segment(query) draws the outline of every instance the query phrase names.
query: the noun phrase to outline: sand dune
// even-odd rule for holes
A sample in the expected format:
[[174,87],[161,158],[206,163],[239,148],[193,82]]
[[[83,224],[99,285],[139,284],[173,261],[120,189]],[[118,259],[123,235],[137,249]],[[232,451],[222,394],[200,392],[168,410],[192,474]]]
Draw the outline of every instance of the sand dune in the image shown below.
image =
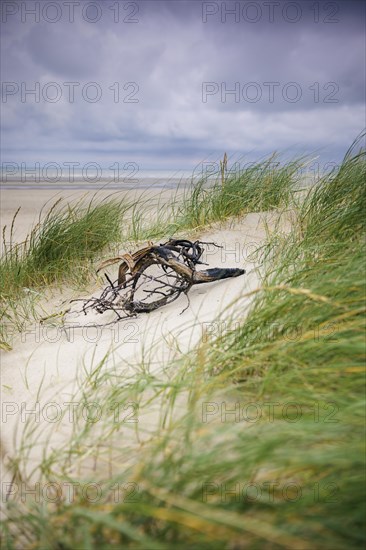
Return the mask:
[[[240,309],[240,319],[244,319],[253,297],[250,293],[260,285],[260,275],[253,252],[266,238],[266,227],[273,226],[279,214],[258,213],[246,215],[243,219],[215,225],[200,235],[200,240],[218,243],[222,248],[207,246],[203,260],[213,267],[244,267],[247,273],[242,277],[195,286],[190,291],[188,308],[186,296],[182,296],[176,301],[158,310],[123,321],[111,327],[96,329],[88,325],[108,323],[111,319],[110,313],[86,315],[77,312],[78,307],[73,305],[71,312],[65,316],[63,327],[37,323],[17,337],[12,351],[2,354],[2,392],[6,415],[2,428],[2,439],[7,457],[11,457],[18,449],[29,418],[35,418],[30,411],[37,411],[37,442],[33,441],[27,461],[28,474],[39,463],[47,436],[52,449],[61,446],[70,434],[70,427],[58,425],[57,431],[45,412],[54,404],[64,407],[77,392],[78,385],[91,369],[106,358],[102,369],[118,369],[122,377],[131,380],[135,367],[143,361],[151,374],[163,378],[169,375],[169,363],[198,344],[208,335],[217,335],[224,329],[234,310]],[[55,312],[67,298],[69,292],[65,289],[54,301]],[[138,421],[146,423],[146,431],[155,423],[154,414],[151,410],[149,415]],[[109,271],[115,279],[117,266],[110,266]],[[22,218],[25,225],[30,221]],[[156,411],[159,404],[155,403]]]

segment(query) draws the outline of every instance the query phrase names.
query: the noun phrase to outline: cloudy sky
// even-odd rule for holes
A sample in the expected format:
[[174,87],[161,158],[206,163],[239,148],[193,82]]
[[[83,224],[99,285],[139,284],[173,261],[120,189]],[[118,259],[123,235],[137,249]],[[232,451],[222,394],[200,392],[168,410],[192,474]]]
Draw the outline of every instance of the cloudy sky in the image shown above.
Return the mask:
[[299,153],[319,152],[323,161],[338,160],[365,124],[364,96],[365,78],[364,2],[343,0],[336,2],[297,1],[223,2],[137,0],[133,2],[103,1],[67,1],[16,2],[3,0],[2,5],[2,162],[31,163],[96,162],[104,166],[135,161],[141,169],[189,169],[205,158],[219,158],[225,152],[257,159],[276,150]]

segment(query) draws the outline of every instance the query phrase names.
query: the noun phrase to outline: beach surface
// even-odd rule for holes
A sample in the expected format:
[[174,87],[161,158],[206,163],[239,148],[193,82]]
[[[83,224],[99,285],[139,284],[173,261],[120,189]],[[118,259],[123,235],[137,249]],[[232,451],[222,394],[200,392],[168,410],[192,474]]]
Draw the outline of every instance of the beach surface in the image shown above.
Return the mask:
[[[120,373],[122,379],[130,381],[143,364],[147,373],[163,380],[170,376],[170,369],[174,369],[174,362],[209,337],[219,336],[221,331],[228,329],[234,312],[235,318],[244,321],[254,296],[253,292],[261,285],[261,277],[254,251],[265,241],[267,233],[279,220],[279,213],[251,213],[240,219],[215,224],[194,237],[220,246],[207,245],[203,260],[211,267],[240,267],[246,270],[245,276],[194,286],[189,293],[189,303],[183,294],[174,302],[148,314],[143,314],[103,328],[113,318],[107,313],[102,315],[80,313],[80,306],[74,305],[64,318],[63,326],[53,323],[34,323],[21,334],[16,335],[12,351],[2,352],[1,370],[2,374],[2,398],[7,414],[2,426],[3,457],[5,461],[15,454],[20,447],[31,411],[39,411],[36,419],[38,436],[32,444],[27,461],[28,475],[39,462],[46,442],[54,449],[64,444],[71,431],[65,426],[56,430],[48,417],[50,406],[64,408],[73,396],[77,395],[81,380],[89,375],[98,364],[103,363],[103,370],[111,369]],[[32,225],[38,220],[40,209],[47,200],[51,205],[56,197],[48,190],[38,190],[28,194],[23,191],[3,191],[2,209],[3,223],[10,223],[15,210],[22,207],[17,220],[16,239],[23,239]],[[98,296],[102,290],[102,286],[92,288],[89,293],[76,296],[73,288],[54,289],[47,299],[47,309],[52,314],[70,307],[70,298]],[[158,417],[151,411],[138,421],[144,423],[144,433],[152,433]],[[83,196],[81,190],[65,197],[66,200],[76,200]],[[111,277],[116,279],[117,265],[107,268]],[[288,223],[284,218],[281,229],[286,230]],[[130,191],[129,198],[136,198],[136,192]],[[167,189],[166,196],[167,202],[172,191]],[[156,411],[160,403],[155,403]],[[142,444],[140,439],[135,444]]]

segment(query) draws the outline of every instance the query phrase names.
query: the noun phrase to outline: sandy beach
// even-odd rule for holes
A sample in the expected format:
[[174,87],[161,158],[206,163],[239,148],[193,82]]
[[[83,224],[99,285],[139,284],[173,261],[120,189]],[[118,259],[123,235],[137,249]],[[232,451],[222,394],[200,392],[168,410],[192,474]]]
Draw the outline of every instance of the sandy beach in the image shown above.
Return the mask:
[[[246,270],[245,275],[234,279],[201,285],[192,288],[189,294],[189,304],[183,295],[175,302],[148,314],[142,314],[130,320],[120,322],[112,328],[93,328],[94,323],[108,323],[112,317],[106,313],[101,320],[97,314],[83,315],[75,305],[66,317],[63,328],[49,324],[34,323],[21,334],[16,336],[12,350],[2,354],[2,373],[3,399],[7,404],[7,418],[2,431],[2,439],[6,455],[11,456],[20,444],[26,423],[19,422],[19,411],[33,411],[37,402],[41,408],[56,402],[62,407],[77,390],[77,385],[82,377],[106,357],[103,369],[119,369],[129,381],[135,368],[144,363],[152,376],[169,377],[169,365],[209,336],[218,336],[221,330],[227,329],[233,311],[240,308],[240,316],[243,321],[254,296],[250,293],[260,285],[260,276],[253,253],[264,240],[268,230],[278,219],[278,214],[257,213],[247,215],[239,220],[215,224],[200,234],[199,238],[204,241],[214,242],[222,247],[207,246],[203,260],[211,267],[240,267]],[[4,223],[9,223],[16,208],[21,206],[15,233],[18,239],[24,238],[32,225],[38,219],[40,206],[48,200],[51,205],[55,198],[51,191],[40,190],[28,195],[23,191],[3,191],[2,210]],[[52,292],[46,307],[50,314],[66,309],[70,296],[75,297],[75,291],[64,288]],[[62,428],[52,432],[52,425],[41,414],[38,420],[38,433],[50,433],[52,448],[65,442]],[[42,455],[45,440],[42,436],[33,446],[28,461],[28,475]],[[77,200],[84,195],[79,191],[66,196],[61,194],[66,200]],[[145,430],[151,430],[152,414],[145,418]],[[116,266],[110,266],[108,272],[112,278],[116,275]],[[136,192],[129,191],[128,199],[136,198]],[[97,296],[102,288],[94,288],[92,295]],[[173,191],[169,190],[165,192],[167,201]],[[98,200],[103,200],[108,194],[99,194]]]
[[[1,383],[2,387],[1,458],[3,478],[0,516],[16,543],[11,548],[54,547],[55,533],[63,548],[91,548],[89,535],[123,547],[127,536],[137,548],[170,548],[172,529],[199,548],[204,532],[206,549],[219,532],[217,550],[227,544],[246,548],[248,537],[269,547],[308,549],[324,527],[329,528],[329,497],[342,495],[327,548],[345,548],[338,533],[339,518],[349,513],[347,498],[357,503],[360,483],[354,476],[360,461],[362,381],[364,257],[362,252],[364,163],[361,154],[345,162],[337,176],[330,174],[319,186],[302,191],[292,164],[271,172],[262,166],[238,179],[219,180],[215,186],[195,186],[183,197],[173,189],[126,190],[115,195],[117,203],[108,201],[114,195],[63,189],[56,198],[51,190],[3,190],[2,217],[13,237],[2,260],[2,282]],[[234,268],[236,276],[199,285],[198,271],[216,267],[221,278],[223,268]],[[122,254],[131,274],[125,286],[114,286]],[[172,237],[192,241],[187,246],[159,247]],[[147,248],[151,255],[140,265],[130,255]],[[161,538],[160,525],[167,545],[154,545]],[[360,394],[356,406],[348,396]],[[293,535],[293,517],[300,525]],[[202,257],[193,240],[203,245]],[[41,224],[26,238],[34,223]],[[311,534],[304,536],[303,521]],[[63,202],[52,210],[57,197]],[[12,218],[21,205],[12,229]],[[84,532],[78,528],[83,517]]]

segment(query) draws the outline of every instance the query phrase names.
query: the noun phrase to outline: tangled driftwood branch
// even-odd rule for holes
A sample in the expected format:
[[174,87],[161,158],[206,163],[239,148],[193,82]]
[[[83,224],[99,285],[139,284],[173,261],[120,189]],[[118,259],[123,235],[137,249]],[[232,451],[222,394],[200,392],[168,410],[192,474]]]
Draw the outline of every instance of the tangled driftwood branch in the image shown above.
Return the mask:
[[113,283],[106,273],[105,275],[109,284],[98,298],[94,297],[83,301],[82,311],[86,314],[90,309],[102,314],[108,310],[116,313],[116,321],[139,313],[152,311],[177,299],[182,293],[186,294],[193,285],[215,281],[244,274],[246,270],[235,268],[214,268],[196,271],[196,266],[203,263],[201,259],[204,250],[202,244],[216,244],[198,241],[192,242],[185,239],[171,239],[165,243],[158,245],[150,245],[132,254],[126,254],[105,261],[99,266],[98,271],[112,264],[122,260],[118,273],[118,280]]

